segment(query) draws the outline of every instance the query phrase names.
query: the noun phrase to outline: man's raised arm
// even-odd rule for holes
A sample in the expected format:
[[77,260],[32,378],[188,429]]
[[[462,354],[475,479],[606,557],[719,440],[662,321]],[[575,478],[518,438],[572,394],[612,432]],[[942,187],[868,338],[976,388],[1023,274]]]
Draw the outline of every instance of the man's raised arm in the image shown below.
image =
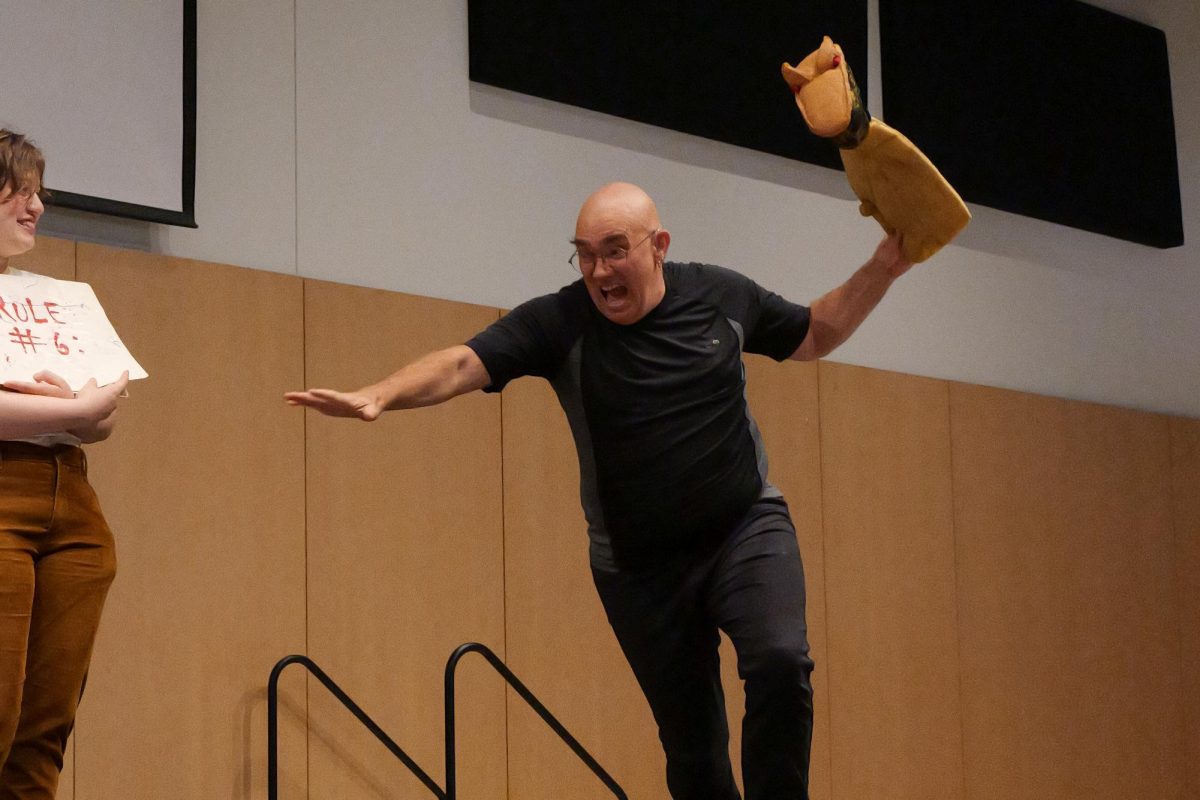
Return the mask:
[[458,345],[433,352],[413,362],[382,380],[353,392],[343,392],[327,389],[310,389],[305,391],[285,393],[284,399],[290,405],[311,407],[329,416],[352,417],[372,422],[384,411],[435,405],[457,396],[488,386],[491,380],[484,365],[475,352],[465,345]]
[[905,273],[913,264],[904,257],[901,247],[901,237],[897,234],[890,234],[878,245],[870,260],[856,271],[847,281],[812,303],[809,333],[790,358],[803,361],[822,358],[848,339],[882,298],[893,281]]

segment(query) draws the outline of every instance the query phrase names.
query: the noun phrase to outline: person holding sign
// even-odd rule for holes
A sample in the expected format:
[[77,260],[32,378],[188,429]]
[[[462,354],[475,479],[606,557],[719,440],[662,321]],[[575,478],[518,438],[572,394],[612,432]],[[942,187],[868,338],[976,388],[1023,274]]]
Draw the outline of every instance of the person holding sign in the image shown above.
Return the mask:
[[[87,479],[86,460],[79,444],[104,440],[112,433],[117,400],[126,388],[128,374],[102,388],[92,379],[75,391],[58,374],[42,369],[25,381],[5,380],[0,395],[0,800],[51,800],[55,795],[66,742],[71,732],[106,594],[115,574],[114,539]],[[37,223],[45,208],[41,199],[44,159],[39,149],[25,136],[0,128],[0,272],[9,269],[9,259],[33,248]]]
[[732,270],[710,265],[666,261],[671,238],[647,192],[629,183],[612,183],[597,190],[583,203],[571,242],[580,279],[556,292],[527,301],[467,342],[423,357],[379,382],[351,392],[317,388],[285,394],[285,402],[329,415],[373,421],[385,411],[433,405],[474,390],[497,392],[522,374],[543,377],[555,388],[576,440],[594,583],[616,637],[650,705],[666,755],[668,788],[676,800],[736,800],[739,796],[728,755],[728,728],[719,671],[718,630],[730,635],[746,690],[742,766],[747,800],[806,798],[813,713],[803,571],[793,523],[782,493],[769,482],[761,437],[746,403],[743,352],[760,353],[777,361],[822,358],[850,336],[912,262],[905,258],[901,234],[887,235],[851,278],[807,307],[791,303]]

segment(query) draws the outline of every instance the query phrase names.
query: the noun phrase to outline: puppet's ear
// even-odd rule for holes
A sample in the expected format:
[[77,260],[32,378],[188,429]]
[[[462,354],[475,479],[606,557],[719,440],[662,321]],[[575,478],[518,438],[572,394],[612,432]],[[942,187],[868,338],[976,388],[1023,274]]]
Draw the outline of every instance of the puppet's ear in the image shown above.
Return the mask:
[[782,75],[795,95],[796,102],[808,126],[816,135],[828,138],[836,137],[845,131],[851,122],[855,91],[840,47],[825,35],[819,48],[808,55],[795,68],[784,62],[781,68]]

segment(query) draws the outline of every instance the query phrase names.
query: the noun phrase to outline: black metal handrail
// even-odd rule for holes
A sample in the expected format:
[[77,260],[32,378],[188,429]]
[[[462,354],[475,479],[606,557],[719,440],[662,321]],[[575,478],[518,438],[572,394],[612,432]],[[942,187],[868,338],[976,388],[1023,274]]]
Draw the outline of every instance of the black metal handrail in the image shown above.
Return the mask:
[[550,712],[489,648],[479,643],[467,643],[460,646],[451,654],[445,669],[445,740],[446,790],[440,787],[320,668],[304,655],[289,655],[278,661],[272,670],[268,684],[268,800],[278,800],[278,682],[283,669],[292,664],[300,664],[315,677],[440,800],[457,800],[455,741],[455,674],[459,661],[470,652],[478,652],[593,772],[618,799],[627,800],[627,796],[616,782]]
[[271,673],[268,684],[268,800],[278,800],[278,680],[283,670],[293,663],[301,665],[319,680],[333,696],[337,699],[427,787],[440,800],[446,800],[447,795],[410,756],[391,739],[329,676],[307,657],[302,655],[289,655],[277,662]]
[[627,800],[627,796],[616,782],[550,712],[488,647],[479,643],[467,643],[458,647],[449,658],[445,672],[445,719],[446,769],[447,783],[445,797],[449,800],[457,800],[455,769],[455,671],[461,658],[471,652],[478,652],[492,666],[541,718],[595,774],[616,797]]

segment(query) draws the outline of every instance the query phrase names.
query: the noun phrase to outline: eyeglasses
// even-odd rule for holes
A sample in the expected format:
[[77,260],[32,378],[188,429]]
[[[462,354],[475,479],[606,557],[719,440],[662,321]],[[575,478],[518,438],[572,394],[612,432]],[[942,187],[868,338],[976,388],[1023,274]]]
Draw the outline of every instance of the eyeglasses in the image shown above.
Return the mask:
[[3,189],[0,189],[0,202],[6,203],[12,201],[18,201],[27,205],[31,204],[35,196],[43,201],[46,193],[42,190],[35,190],[30,184],[25,184],[6,193]]
[[623,264],[633,250],[650,239],[660,231],[660,229],[654,229],[635,244],[628,247],[613,244],[608,246],[606,252],[598,254],[576,248],[568,260],[569,264],[575,269],[581,272],[591,272],[601,260],[612,266]]

